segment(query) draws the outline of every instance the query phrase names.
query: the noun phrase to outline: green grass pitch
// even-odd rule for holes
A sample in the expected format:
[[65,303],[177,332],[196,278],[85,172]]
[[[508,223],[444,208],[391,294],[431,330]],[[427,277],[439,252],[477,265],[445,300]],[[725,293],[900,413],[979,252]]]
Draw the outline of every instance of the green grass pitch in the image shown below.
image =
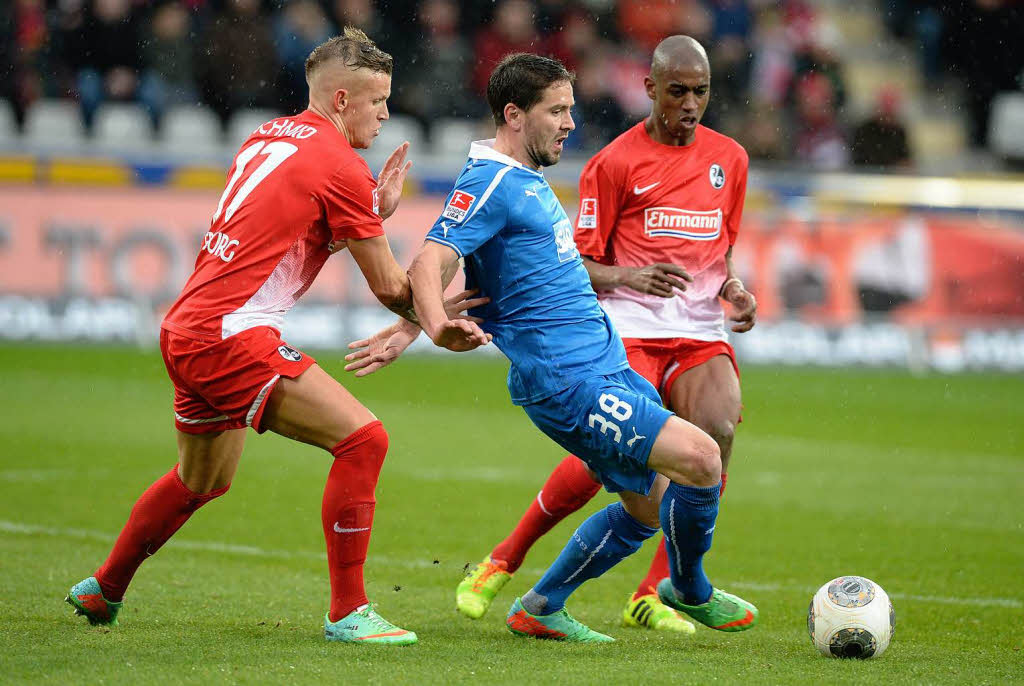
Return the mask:
[[[540,542],[487,616],[475,622],[457,615],[452,594],[466,564],[477,561],[508,531],[563,453],[508,402],[501,362],[476,358],[408,358],[368,379],[343,381],[388,426],[392,446],[380,480],[374,535],[366,571],[370,596],[385,616],[419,633],[420,645],[395,650],[325,643],[321,635],[328,590],[319,509],[329,455],[275,436],[252,434],[230,494],[200,511],[160,553],[143,565],[126,599],[119,629],[91,628],[62,602],[68,588],[101,563],[137,495],[175,461],[169,382],[155,351],[11,345],[0,347],[0,580],[0,680],[7,683],[510,683],[1004,683],[1024,681],[1024,418],[1022,377],[983,375],[913,377],[900,372],[744,369],[745,410],[708,568],[711,581],[758,604],[762,623],[750,633],[723,634],[702,628],[689,639],[620,627],[622,604],[650,561],[651,545],[572,597],[569,607],[579,619],[619,640],[614,644],[579,646],[515,639],[502,624],[510,601],[532,585],[583,517],[610,500],[604,493]],[[887,589],[896,607],[897,631],[888,652],[877,661],[840,661],[819,657],[806,635],[805,610],[816,587],[840,573],[867,575]],[[342,376],[340,354],[319,355],[327,371]]]

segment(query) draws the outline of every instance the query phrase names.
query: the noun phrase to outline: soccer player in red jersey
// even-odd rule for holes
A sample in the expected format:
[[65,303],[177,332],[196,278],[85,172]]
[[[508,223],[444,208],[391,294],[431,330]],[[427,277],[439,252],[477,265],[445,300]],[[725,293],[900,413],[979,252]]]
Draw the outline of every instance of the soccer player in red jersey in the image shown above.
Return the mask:
[[[268,430],[328,450],[334,457],[323,495],[322,513],[331,589],[330,608],[325,618],[325,636],[332,641],[404,645],[416,642],[416,635],[385,620],[367,603],[362,574],[374,516],[375,488],[389,441],[381,422],[308,356],[283,341],[280,332],[285,314],[306,291],[330,255],[347,247],[375,296],[390,309],[411,317],[411,292],[405,270],[395,262],[381,223],[395,211],[410,163],[405,161],[408,143],[396,148],[376,180],[354,148],[368,148],[387,118],[393,60],[361,32],[347,27],[343,34],[315,48],[305,64],[310,91],[309,108],[295,116],[266,122],[248,137],[235,159],[191,276],[161,325],[160,349],[175,390],[174,407],[179,463],[149,487],[136,503],[110,555],[94,575],[73,586],[67,600],[93,624],[116,624],[124,593],[140,564],[157,550],[203,505],[227,492],[238,465],[248,426],[260,433]],[[469,350],[489,340],[473,322],[457,318],[444,334],[446,347]],[[415,324],[402,320],[372,344],[406,347],[420,332]],[[475,304],[466,292],[446,303],[454,313]]]
[[[600,301],[623,339],[631,367],[658,388],[667,407],[711,435],[721,448],[723,490],[741,405],[738,366],[726,336],[722,299],[733,307],[734,332],[746,332],[755,325],[756,301],[736,275],[731,258],[741,219],[747,179],[748,155],[733,139],[699,125],[710,95],[710,67],[703,46],[688,36],[671,36],[657,45],[645,84],[653,104],[650,116],[615,139],[587,163],[580,178],[580,205],[574,237]],[[456,591],[457,608],[473,619],[484,615],[496,593],[519,567],[531,545],[558,522],[587,503],[601,487],[582,461],[569,454],[556,468],[511,534],[468,574]],[[656,589],[659,580],[669,576],[668,561],[662,541],[648,573],[628,602],[622,618],[625,625],[693,633],[693,625],[659,600]]]

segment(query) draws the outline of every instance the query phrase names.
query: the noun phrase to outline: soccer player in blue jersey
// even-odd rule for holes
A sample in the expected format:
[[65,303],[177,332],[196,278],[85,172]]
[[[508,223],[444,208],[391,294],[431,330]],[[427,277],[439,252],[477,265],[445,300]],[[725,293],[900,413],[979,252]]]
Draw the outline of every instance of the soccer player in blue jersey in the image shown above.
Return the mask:
[[479,289],[491,302],[470,312],[512,362],[507,381],[512,399],[546,435],[587,462],[608,489],[622,498],[586,519],[539,582],[510,608],[506,625],[517,635],[569,641],[598,642],[614,640],[574,620],[565,609],[566,598],[587,579],[596,578],[634,551],[661,526],[669,543],[671,577],[658,584],[661,601],[718,630],[739,631],[755,626],[758,614],[754,605],[711,586],[702,568],[702,557],[710,549],[718,508],[721,466],[718,444],[707,434],[664,408],[654,387],[628,366],[622,341],[599,304],[573,239],[573,226],[541,171],[558,162],[567,136],[572,130],[573,78],[559,62],[530,54],[506,56],[491,75],[486,93],[498,129],[495,140],[472,143],[467,164],[410,269],[415,306],[422,328],[439,344],[449,323],[441,294],[463,259],[468,287]]

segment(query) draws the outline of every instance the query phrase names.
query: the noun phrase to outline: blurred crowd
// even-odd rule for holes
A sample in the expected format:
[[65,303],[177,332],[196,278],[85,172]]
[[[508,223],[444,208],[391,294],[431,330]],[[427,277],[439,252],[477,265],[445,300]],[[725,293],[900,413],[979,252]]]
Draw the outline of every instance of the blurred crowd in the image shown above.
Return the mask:
[[[842,31],[809,0],[508,0],[466,3],[444,0],[4,0],[13,10],[0,16],[0,97],[13,103],[19,119],[35,99],[76,97],[87,127],[101,102],[130,101],[143,105],[157,124],[169,106],[203,102],[226,120],[236,109],[257,107],[289,112],[305,107],[304,61],[311,49],[346,25],[360,27],[396,58],[390,110],[415,117],[429,137],[431,125],[442,118],[483,118],[487,112],[482,96],[490,69],[508,51],[532,51],[557,57],[577,73],[578,132],[571,139],[579,151],[595,150],[644,115],[650,107],[642,82],[653,46],[666,35],[686,32],[707,46],[713,70],[713,97],[704,123],[738,138],[754,158],[800,162],[825,170],[856,164],[895,166],[911,164],[912,154],[901,118],[901,92],[879,83],[876,112],[865,121],[848,121],[843,107],[849,95],[839,51]],[[894,37],[920,47],[920,67],[929,78],[959,73],[967,84],[972,122],[986,116],[986,101],[1020,75],[1022,40],[1019,4],[1005,0],[947,3],[925,0],[881,0],[880,8]],[[972,127],[974,143],[984,143],[984,124]],[[991,39],[1007,35],[1013,45]]]

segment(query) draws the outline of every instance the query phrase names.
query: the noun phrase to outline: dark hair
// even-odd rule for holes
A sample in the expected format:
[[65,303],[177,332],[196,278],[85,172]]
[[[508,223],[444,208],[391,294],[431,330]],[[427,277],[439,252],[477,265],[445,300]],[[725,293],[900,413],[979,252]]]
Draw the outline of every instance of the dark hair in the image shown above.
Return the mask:
[[512,103],[526,112],[542,99],[544,90],[552,84],[564,81],[573,82],[576,76],[567,70],[563,64],[557,60],[529,53],[515,53],[504,57],[491,74],[487,86],[487,97],[496,125],[500,127],[505,124],[504,110],[507,103]]
[[308,83],[313,72],[332,59],[341,59],[344,64],[352,69],[366,68],[378,73],[392,74],[393,64],[393,57],[379,49],[373,41],[363,31],[347,25],[341,35],[331,38],[315,48],[308,57],[305,63],[305,72]]

